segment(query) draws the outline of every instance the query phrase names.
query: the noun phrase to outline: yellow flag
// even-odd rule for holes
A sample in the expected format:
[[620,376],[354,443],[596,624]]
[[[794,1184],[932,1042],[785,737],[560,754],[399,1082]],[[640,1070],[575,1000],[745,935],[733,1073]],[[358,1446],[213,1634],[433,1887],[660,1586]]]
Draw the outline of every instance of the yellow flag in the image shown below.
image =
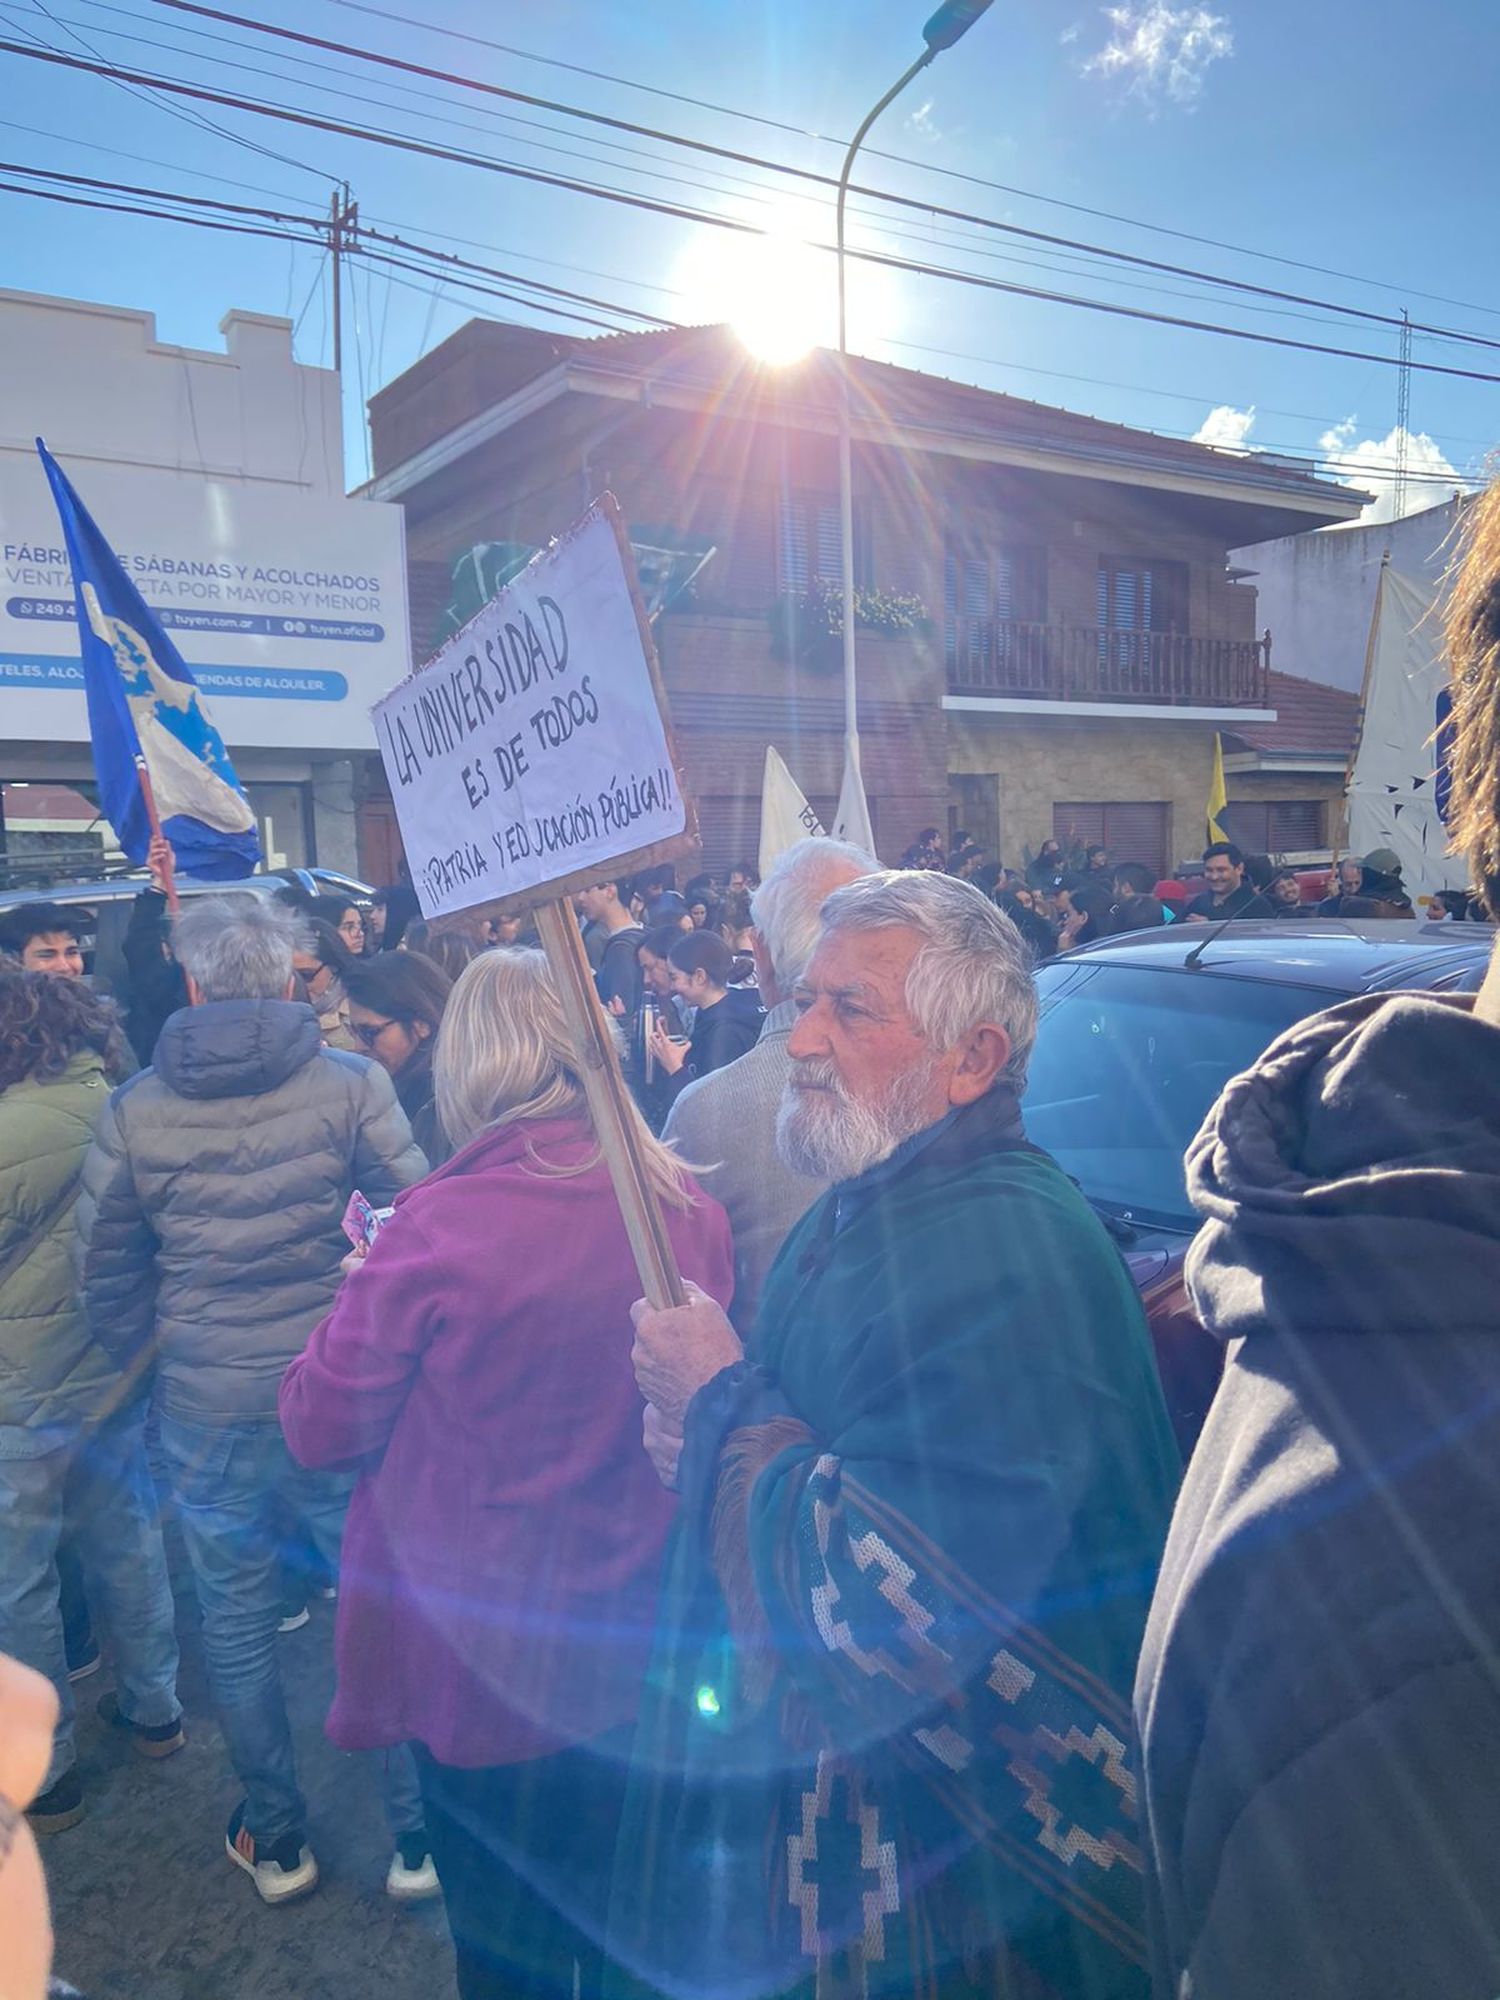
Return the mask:
[[1207,805],[1207,839],[1210,844],[1228,839],[1222,824],[1222,815],[1228,803],[1225,782],[1221,736],[1215,732],[1212,772]]

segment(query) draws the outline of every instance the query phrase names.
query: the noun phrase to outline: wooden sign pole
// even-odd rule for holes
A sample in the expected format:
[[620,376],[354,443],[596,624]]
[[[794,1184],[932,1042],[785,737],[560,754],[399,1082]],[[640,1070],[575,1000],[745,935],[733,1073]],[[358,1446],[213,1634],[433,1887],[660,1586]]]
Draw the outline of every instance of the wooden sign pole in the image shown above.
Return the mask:
[[539,904],[534,911],[536,926],[557,987],[580,1067],[592,1121],[618,1200],[647,1301],[657,1309],[684,1304],[687,1298],[656,1193],[640,1150],[638,1125],[610,1027],[600,1004],[572,902],[565,899]]
[[[162,838],[162,828],[148,766],[144,755],[137,754],[135,761],[142,796],[153,837]],[[163,869],[163,887],[169,913],[175,918],[181,909],[172,862],[168,859]]]

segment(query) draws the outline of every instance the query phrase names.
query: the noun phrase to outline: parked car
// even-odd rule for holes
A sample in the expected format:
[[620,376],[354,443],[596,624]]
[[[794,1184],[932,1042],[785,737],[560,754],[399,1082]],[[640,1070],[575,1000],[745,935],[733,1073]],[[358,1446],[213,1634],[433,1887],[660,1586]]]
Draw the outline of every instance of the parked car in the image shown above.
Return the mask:
[[[78,913],[85,926],[82,941],[86,968],[101,990],[122,997],[127,979],[122,945],[136,895],[151,885],[146,873],[133,873],[90,882],[69,882],[50,887],[0,892],[0,914],[27,902],[47,901]],[[293,884],[314,895],[340,896],[367,908],[373,892],[370,886],[333,870],[296,868],[257,874],[232,882],[196,882],[178,878],[180,898],[242,890],[268,895]]]
[[1102,940],[1042,965],[1037,975],[1043,1012],[1024,1102],[1028,1133],[1073,1177],[1119,1241],[1146,1305],[1172,1421],[1185,1456],[1198,1436],[1221,1371],[1222,1353],[1194,1316],[1183,1281],[1183,1260],[1198,1223],[1186,1195],[1182,1156],[1228,1079],[1250,1067],[1272,1040],[1298,1020],[1360,994],[1383,990],[1478,991],[1495,941],[1490,926],[1341,921],[1309,918],[1155,929]]

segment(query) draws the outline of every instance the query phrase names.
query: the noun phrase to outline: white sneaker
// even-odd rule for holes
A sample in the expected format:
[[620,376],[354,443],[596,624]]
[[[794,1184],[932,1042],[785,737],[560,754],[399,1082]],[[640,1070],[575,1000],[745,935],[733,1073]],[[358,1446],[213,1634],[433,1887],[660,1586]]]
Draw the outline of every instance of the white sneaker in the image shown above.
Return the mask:
[[386,1877],[386,1893],[396,1900],[414,1902],[433,1898],[441,1894],[441,1887],[424,1831],[400,1838]]
[[243,1802],[235,1809],[228,1826],[225,1841],[226,1852],[233,1863],[250,1875],[262,1900],[268,1904],[275,1905],[309,1894],[318,1886],[319,1873],[316,1861],[309,1847],[295,1834],[287,1836],[273,1849],[261,1849],[243,1823],[245,1807]]
[[299,1610],[280,1617],[278,1625],[278,1633],[284,1635],[298,1630],[306,1626],[310,1621],[311,1614],[308,1608],[305,1606]]

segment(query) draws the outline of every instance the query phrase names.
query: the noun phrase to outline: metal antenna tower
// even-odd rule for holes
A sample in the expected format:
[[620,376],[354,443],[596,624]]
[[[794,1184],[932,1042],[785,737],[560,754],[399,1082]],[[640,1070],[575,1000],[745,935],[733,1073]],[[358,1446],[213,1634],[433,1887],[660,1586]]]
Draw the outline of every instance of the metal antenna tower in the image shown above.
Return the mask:
[[1403,307],[1399,350],[1398,393],[1393,518],[1400,519],[1406,511],[1410,421],[1411,367],[1411,325],[1408,311]]

